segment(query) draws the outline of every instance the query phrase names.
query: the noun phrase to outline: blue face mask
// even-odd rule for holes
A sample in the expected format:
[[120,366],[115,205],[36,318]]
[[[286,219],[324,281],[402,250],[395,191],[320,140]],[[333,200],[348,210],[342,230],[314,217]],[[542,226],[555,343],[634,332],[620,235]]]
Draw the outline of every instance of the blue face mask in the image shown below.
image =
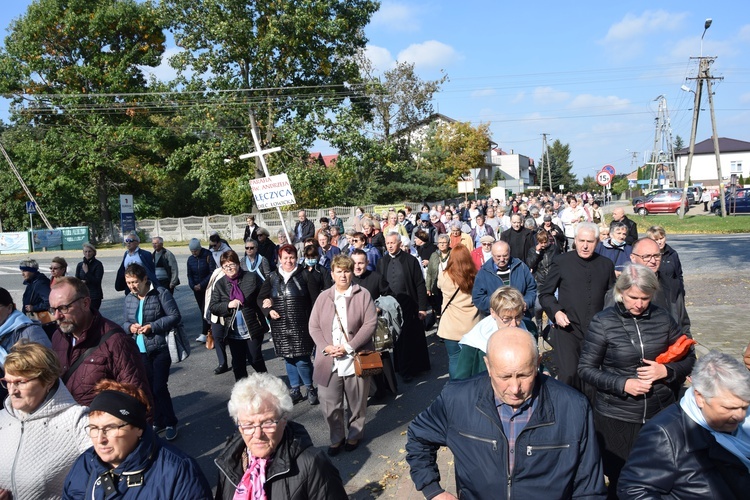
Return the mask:
[[305,259],[305,264],[310,267],[315,266],[318,262],[318,260],[316,259]]

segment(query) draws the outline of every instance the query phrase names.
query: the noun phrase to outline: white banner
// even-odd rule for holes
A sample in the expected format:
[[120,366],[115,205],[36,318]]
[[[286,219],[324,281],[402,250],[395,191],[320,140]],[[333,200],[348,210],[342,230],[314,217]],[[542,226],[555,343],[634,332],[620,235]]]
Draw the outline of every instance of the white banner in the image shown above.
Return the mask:
[[281,174],[268,177],[259,178],[251,180],[250,184],[254,197],[258,209],[267,209],[276,207],[296,204],[296,203],[287,174]]

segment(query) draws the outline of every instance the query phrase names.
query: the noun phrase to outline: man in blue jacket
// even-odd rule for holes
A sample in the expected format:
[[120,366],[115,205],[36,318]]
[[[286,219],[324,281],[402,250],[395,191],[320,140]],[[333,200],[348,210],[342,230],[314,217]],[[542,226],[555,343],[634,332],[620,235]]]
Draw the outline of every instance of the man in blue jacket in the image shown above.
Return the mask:
[[567,499],[576,498],[605,499],[606,492],[590,406],[582,394],[538,372],[539,357],[534,338],[526,331],[516,328],[505,328],[494,333],[489,341],[485,358],[488,374],[448,383],[438,398],[410,424],[407,435],[406,456],[414,486],[428,498],[456,498],[441,488],[439,471],[435,461],[439,446],[447,446],[454,455],[456,491],[461,499],[491,498],[495,499],[526,498]]
[[123,236],[123,241],[126,248],[121,264],[117,272],[115,282],[115,291],[124,291],[125,295],[130,293],[125,280],[125,270],[129,265],[134,263],[140,265],[146,269],[149,280],[153,283],[159,283],[155,273],[153,258],[150,252],[144,250],[139,247],[140,239],[136,232],[131,232]]
[[503,286],[511,286],[519,291],[523,295],[526,306],[526,316],[532,319],[537,291],[536,283],[528,267],[519,259],[511,256],[511,250],[509,244],[503,241],[494,242],[491,250],[492,260],[486,262],[480,269],[476,276],[472,292],[473,303],[484,316],[490,316],[490,298],[497,289]]

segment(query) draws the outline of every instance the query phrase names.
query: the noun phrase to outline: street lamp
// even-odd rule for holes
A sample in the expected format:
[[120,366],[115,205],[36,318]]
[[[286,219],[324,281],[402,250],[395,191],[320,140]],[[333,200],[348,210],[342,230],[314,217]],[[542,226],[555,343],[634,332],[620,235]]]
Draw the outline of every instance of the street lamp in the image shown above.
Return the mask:
[[708,17],[705,21],[704,27],[704,31],[701,37],[701,43],[700,56],[703,57],[703,39],[707,30],[711,25],[712,23],[712,19]]

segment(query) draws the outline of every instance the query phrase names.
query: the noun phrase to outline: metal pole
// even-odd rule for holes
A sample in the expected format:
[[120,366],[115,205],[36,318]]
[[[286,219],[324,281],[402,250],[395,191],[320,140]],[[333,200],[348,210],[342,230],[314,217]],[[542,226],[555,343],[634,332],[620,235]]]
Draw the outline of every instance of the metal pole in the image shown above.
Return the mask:
[[712,126],[712,131],[713,145],[715,154],[717,171],[717,176],[719,183],[719,201],[723,218],[727,216],[727,211],[724,193],[724,186],[722,179],[721,161],[714,109],[712,85],[712,80],[708,72],[708,66],[709,62],[707,62],[705,72],[706,84],[710,110],[710,114]]
[[700,107],[704,70],[704,59],[701,57],[699,74],[697,81],[695,94],[693,116],[688,158],[683,179],[683,193],[681,199],[681,209],[679,212],[679,218],[684,220],[684,207],[687,199],[688,181],[690,174],[694,153]]

